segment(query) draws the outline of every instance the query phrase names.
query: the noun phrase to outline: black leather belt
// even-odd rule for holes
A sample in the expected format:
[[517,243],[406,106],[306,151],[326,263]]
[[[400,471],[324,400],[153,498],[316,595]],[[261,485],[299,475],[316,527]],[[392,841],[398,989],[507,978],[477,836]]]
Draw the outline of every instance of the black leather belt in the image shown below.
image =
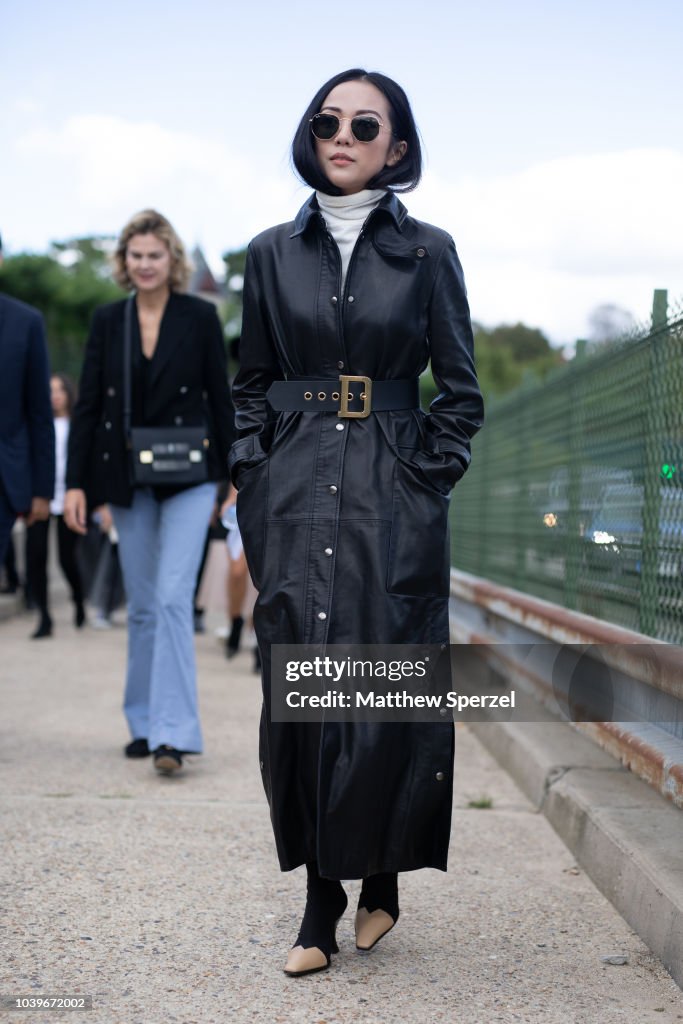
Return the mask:
[[341,374],[337,379],[317,379],[305,378],[274,382],[267,391],[267,400],[275,411],[336,412],[338,416],[344,418],[366,418],[372,412],[419,408],[419,382],[417,378],[406,380],[373,381],[366,376]]

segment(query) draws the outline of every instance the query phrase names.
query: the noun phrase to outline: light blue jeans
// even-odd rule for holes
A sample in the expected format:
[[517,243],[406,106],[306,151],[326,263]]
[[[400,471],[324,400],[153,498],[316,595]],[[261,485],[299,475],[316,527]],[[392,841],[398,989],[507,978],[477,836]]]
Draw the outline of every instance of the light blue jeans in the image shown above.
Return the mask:
[[193,625],[193,598],[197,575],[216,489],[215,484],[207,483],[190,488],[158,503],[150,488],[136,489],[131,508],[112,506],[112,513],[119,536],[119,554],[127,597],[128,619],[128,659],[124,709],[132,738],[146,738],[151,750],[165,744],[182,751],[201,753],[203,746],[198,710]]

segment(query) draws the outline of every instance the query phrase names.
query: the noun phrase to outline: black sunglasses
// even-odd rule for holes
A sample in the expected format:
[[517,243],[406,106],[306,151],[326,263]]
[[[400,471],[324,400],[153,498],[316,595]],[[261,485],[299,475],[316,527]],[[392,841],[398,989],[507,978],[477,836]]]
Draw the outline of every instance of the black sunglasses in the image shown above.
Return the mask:
[[319,113],[310,119],[311,130],[314,136],[321,141],[330,141],[340,132],[342,121],[350,121],[352,134],[357,141],[367,143],[374,141],[378,136],[380,130],[391,132],[384,124],[375,117],[368,115],[361,115],[351,118],[344,118],[332,113]]

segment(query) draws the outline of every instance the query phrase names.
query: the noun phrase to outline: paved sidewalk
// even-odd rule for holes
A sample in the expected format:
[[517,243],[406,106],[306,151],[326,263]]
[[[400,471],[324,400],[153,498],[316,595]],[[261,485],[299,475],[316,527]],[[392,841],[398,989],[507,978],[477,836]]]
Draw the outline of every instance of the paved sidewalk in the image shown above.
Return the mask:
[[[260,707],[259,683],[246,652],[229,664],[211,632],[197,640],[206,755],[189,759],[182,777],[157,778],[149,761],[127,762],[120,751],[127,738],[120,708],[126,629],[74,631],[68,604],[55,604],[56,636],[29,643],[34,618],[23,616],[0,620],[0,798],[2,805],[3,854],[0,864],[0,995],[92,995],[95,1009],[82,1019],[96,1024],[255,1022],[305,1024],[384,1024],[402,1022],[577,1024],[668,1024],[683,1020],[683,995],[660,964],[584,875],[549,825],[466,729],[457,731],[456,799],[449,873],[426,871],[401,876],[401,922],[369,957],[354,954],[351,909],[340,926],[340,952],[328,973],[290,980],[280,971],[297,931],[304,888],[303,870],[281,875],[275,859],[268,815],[257,767],[257,724]],[[59,1013],[2,1014],[2,1020],[55,1021]],[[626,966],[606,966],[602,955],[626,954]],[[488,810],[468,806],[484,796],[493,801]],[[360,885],[349,883],[351,908]]]

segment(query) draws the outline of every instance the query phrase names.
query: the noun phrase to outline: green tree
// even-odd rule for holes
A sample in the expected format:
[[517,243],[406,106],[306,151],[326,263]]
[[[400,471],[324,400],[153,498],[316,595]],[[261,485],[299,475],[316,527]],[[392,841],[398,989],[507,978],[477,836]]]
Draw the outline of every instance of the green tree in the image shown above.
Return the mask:
[[[6,259],[0,271],[0,290],[39,309],[45,318],[51,366],[55,371],[63,371],[78,379],[80,372],[90,319],[96,306],[122,297],[122,290],[105,276],[107,265],[106,256],[93,248],[94,239],[56,245],[53,249],[56,255],[19,254]],[[68,266],[62,261],[67,251],[70,257]]]
[[514,325],[503,325],[487,330],[479,324],[474,324],[475,340],[475,356],[478,375],[485,398],[505,394],[519,387],[524,377],[530,374],[541,381],[551,369],[562,364],[564,360],[560,351],[552,348],[549,341],[540,330],[518,323]]

